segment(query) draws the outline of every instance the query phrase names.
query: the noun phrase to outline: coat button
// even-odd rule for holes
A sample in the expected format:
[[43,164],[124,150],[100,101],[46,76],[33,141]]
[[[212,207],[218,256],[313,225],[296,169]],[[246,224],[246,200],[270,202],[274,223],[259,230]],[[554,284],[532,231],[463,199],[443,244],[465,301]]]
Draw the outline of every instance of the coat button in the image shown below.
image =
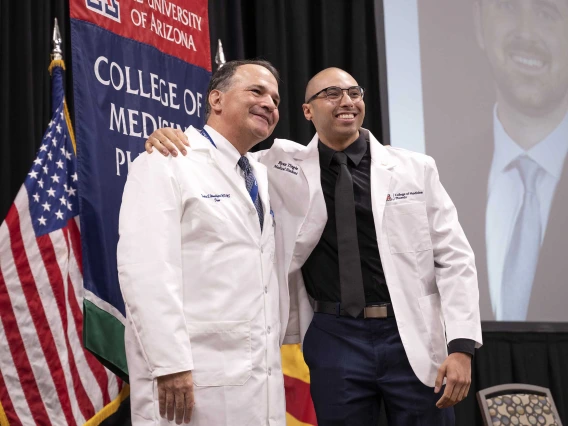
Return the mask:
[[268,376],[271,376],[271,371],[272,371],[270,367],[268,369]]
[[268,288],[266,285],[264,288],[264,293],[267,294],[268,292]]
[[267,328],[267,334],[270,334],[271,330],[271,328],[269,325]]

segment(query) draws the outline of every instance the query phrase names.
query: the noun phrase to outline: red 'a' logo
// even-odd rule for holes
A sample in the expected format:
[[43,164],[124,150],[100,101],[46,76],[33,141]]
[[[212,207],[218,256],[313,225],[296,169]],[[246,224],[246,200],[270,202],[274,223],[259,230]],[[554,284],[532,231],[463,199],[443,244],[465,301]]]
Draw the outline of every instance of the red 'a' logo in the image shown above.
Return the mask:
[[388,194],[386,200],[387,201],[392,201],[392,199],[390,195],[391,194]]

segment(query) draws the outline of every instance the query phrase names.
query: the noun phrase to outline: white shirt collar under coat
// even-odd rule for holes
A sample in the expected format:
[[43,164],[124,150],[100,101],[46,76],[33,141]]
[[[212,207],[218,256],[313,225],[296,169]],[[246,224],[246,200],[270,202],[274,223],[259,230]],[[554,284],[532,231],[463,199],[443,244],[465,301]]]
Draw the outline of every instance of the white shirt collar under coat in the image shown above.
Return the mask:
[[497,112],[498,105],[496,104],[493,111],[494,121],[494,153],[489,184],[490,189],[495,179],[497,174],[502,172],[507,166],[519,156],[525,154],[533,160],[549,174],[553,176],[558,180],[561,176],[563,165],[568,148],[568,114],[566,114],[563,120],[557,128],[541,141],[526,151],[522,148],[508,135],[498,117]]

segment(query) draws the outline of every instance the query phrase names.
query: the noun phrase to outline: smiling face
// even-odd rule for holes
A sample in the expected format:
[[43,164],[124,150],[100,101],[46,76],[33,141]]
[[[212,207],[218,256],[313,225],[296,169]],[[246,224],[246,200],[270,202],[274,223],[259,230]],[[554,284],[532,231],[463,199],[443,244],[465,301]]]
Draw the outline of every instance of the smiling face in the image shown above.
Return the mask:
[[477,6],[476,20],[479,44],[485,51],[492,69],[500,96],[507,102],[529,116],[542,116],[557,108],[565,98],[568,91],[568,2],[564,0],[482,0]]
[[[341,150],[357,139],[365,114],[365,105],[363,99],[354,103],[344,90],[342,97],[336,101],[328,100],[323,93],[308,103],[303,103],[303,110],[306,119],[312,121],[321,141],[327,145],[337,150]],[[306,89],[306,99],[310,99],[316,93],[328,87],[335,86],[345,89],[359,84],[349,73],[337,68],[329,68],[317,74],[310,81]]]
[[247,150],[270,136],[279,120],[279,113],[277,108],[280,100],[277,81],[273,74],[266,68],[260,65],[246,64],[238,67],[231,78],[229,86],[224,90],[216,89],[210,92],[209,99],[212,114],[207,121],[230,141],[239,145]]

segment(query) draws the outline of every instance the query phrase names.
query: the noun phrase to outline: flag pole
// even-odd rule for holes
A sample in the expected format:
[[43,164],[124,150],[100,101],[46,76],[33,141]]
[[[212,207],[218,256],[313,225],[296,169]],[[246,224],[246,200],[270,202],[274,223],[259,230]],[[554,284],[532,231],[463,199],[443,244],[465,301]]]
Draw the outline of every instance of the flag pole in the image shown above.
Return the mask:
[[[57,18],[54,18],[54,26],[52,40],[53,48],[51,54],[51,62],[48,69],[51,75],[53,76],[53,70],[55,67],[59,67],[63,70],[65,70],[65,64],[63,58],[62,43],[62,39],[59,27]],[[75,155],[76,153],[76,144],[75,137],[71,121],[70,115],[68,109],[66,100],[64,98],[64,113],[68,126],[68,130],[70,135],[71,141]],[[63,78],[61,78],[61,84],[63,84]]]
[[51,55],[51,60],[61,60],[63,59],[61,46],[62,40],[58,24],[57,17],[54,20],[54,27],[52,41],[53,45],[53,49]]
[[58,66],[65,70],[65,67],[63,59],[63,54],[61,46],[62,44],[62,40],[58,24],[57,17],[54,20],[54,28],[53,32],[52,41],[53,47],[51,55],[51,62],[48,69],[51,75],[54,67]]
[[222,44],[221,39],[218,39],[218,45],[217,52],[215,58],[215,62],[217,65],[217,69],[220,69],[226,62]]

